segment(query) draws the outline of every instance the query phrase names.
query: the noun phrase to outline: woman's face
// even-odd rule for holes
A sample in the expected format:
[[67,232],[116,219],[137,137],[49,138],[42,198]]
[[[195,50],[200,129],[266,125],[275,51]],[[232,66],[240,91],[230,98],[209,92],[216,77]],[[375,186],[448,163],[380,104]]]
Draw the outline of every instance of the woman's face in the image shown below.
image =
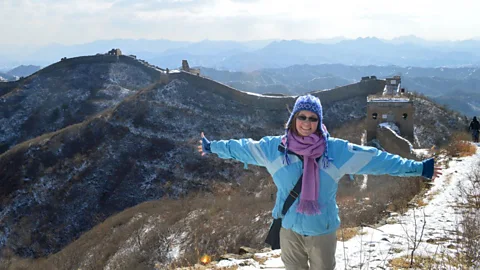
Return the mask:
[[295,127],[298,135],[305,137],[310,135],[316,132],[318,127],[319,121],[317,114],[310,111],[303,110],[299,112],[298,112],[296,116]]

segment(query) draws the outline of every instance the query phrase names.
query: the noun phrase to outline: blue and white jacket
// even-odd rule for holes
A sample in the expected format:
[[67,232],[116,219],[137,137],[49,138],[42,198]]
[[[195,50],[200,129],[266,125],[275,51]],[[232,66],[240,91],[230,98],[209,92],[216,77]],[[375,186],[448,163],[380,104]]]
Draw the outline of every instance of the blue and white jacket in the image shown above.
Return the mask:
[[295,155],[289,154],[290,165],[284,164],[284,154],[277,149],[283,136],[267,136],[258,141],[247,139],[211,141],[210,150],[221,158],[228,159],[235,159],[244,163],[266,167],[277,187],[277,193],[275,205],[272,214],[274,218],[283,218],[282,227],[292,230],[302,235],[313,236],[331,233],[337,230],[340,225],[336,195],[340,178],[346,174],[372,174],[376,175],[387,174],[397,176],[422,176],[424,162],[430,171],[430,178],[433,171],[433,159],[422,162],[411,160],[370,147],[360,146],[341,139],[333,138],[328,139],[329,158],[333,159],[325,169],[322,165],[324,160],[319,160],[320,183],[319,188],[319,204],[321,208],[321,215],[308,215],[297,213],[298,198],[283,217],[281,213],[285,200],[303,172],[302,161]]

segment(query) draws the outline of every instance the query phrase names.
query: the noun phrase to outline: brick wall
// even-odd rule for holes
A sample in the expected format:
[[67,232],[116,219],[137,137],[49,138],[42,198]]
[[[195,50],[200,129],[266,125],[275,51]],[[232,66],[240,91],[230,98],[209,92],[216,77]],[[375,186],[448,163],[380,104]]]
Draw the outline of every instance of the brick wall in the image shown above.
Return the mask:
[[[264,96],[255,94],[249,94],[237,90],[231,87],[213,80],[185,72],[178,73],[169,73],[169,80],[176,79],[185,79],[200,87],[210,90],[229,99],[234,99],[249,106],[256,107],[260,107],[270,109],[280,109],[284,110],[286,105],[293,106],[295,98],[288,96],[276,96],[273,98],[265,99]],[[313,95],[319,97],[323,105],[329,105],[334,102],[360,96],[364,96],[365,98],[369,95],[381,92],[385,85],[385,81],[381,80],[369,80],[337,88],[327,91],[315,91],[310,93]]]

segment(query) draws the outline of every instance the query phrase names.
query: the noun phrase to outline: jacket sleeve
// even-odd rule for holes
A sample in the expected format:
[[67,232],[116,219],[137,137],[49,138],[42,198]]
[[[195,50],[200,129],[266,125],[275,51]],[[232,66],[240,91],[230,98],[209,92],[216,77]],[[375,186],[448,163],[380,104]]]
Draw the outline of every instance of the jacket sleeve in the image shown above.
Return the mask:
[[227,159],[234,159],[242,162],[246,164],[249,164],[261,166],[267,166],[269,161],[268,157],[271,153],[272,145],[276,144],[278,147],[278,143],[276,140],[272,140],[272,137],[265,137],[258,141],[250,139],[226,140],[212,141],[210,146],[212,153],[216,153],[220,158]]
[[361,146],[344,141],[344,145],[340,155],[340,160],[344,162],[340,166],[342,174],[371,174],[376,175],[387,174],[395,176],[422,176],[423,168],[423,162],[400,157],[401,156],[379,150],[373,147]]

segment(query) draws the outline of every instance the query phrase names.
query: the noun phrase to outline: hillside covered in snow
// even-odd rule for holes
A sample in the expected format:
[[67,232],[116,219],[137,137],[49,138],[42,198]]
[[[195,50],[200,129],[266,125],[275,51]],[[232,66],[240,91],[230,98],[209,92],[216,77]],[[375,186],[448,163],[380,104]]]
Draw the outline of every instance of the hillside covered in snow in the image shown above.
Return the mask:
[[[204,77],[181,71],[172,71],[169,80],[160,80],[165,73],[131,58],[98,56],[62,61],[19,81],[0,84],[0,111],[4,116],[0,121],[0,138],[3,145],[0,157],[0,257],[11,264],[31,262],[38,267],[67,269],[84,268],[130,269],[133,264],[148,270],[157,265],[182,265],[197,260],[199,251],[218,256],[235,251],[239,246],[262,247],[264,237],[269,227],[274,188],[267,172],[262,168],[251,166],[246,170],[237,162],[201,156],[195,151],[200,132],[204,131],[213,139],[249,137],[257,140],[266,135],[284,134],[283,125],[289,114],[286,106],[293,106],[294,96],[266,96],[242,92]],[[422,189],[421,178],[412,178],[410,182],[382,176],[369,177],[369,186],[358,194],[362,176],[355,176],[357,182],[342,181],[340,197],[344,223],[353,226],[367,222],[373,224],[380,220],[388,209],[398,209]],[[366,94],[383,90],[381,79],[314,93],[324,101],[325,123],[333,135],[360,144],[365,124]],[[416,147],[427,148],[448,143],[453,134],[465,130],[465,118],[419,96],[412,96],[417,107],[415,120]]]

